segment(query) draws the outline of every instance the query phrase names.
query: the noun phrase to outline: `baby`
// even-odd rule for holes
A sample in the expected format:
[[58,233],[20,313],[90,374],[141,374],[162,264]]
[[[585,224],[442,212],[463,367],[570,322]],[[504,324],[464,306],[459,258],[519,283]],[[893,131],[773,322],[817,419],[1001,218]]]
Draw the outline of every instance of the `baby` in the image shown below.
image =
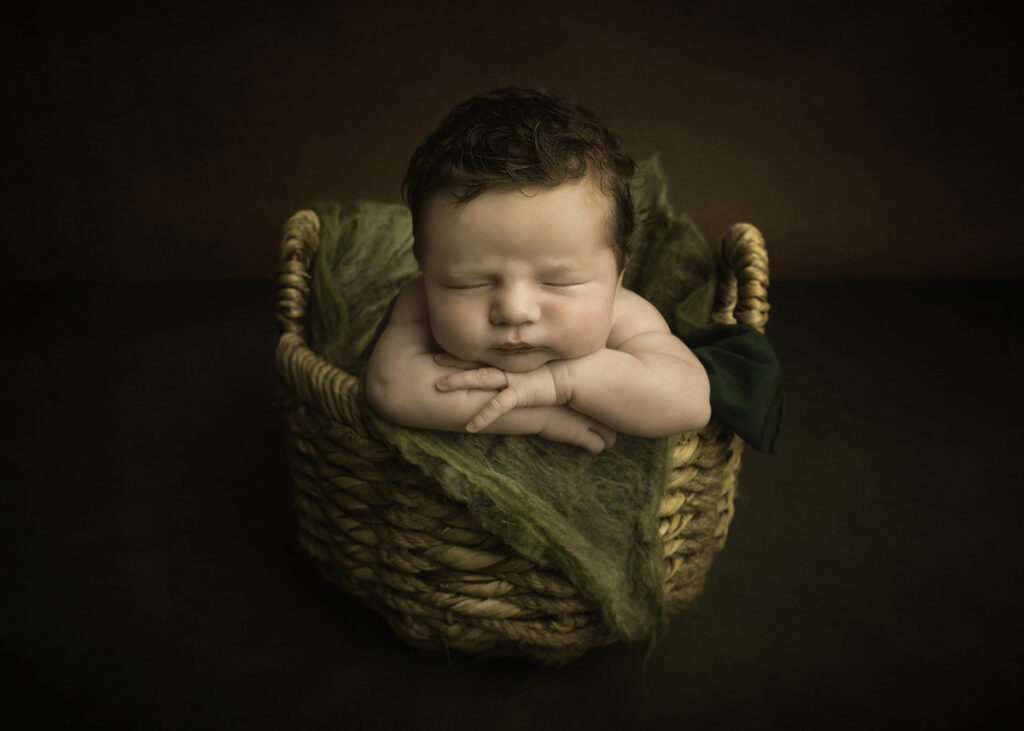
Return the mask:
[[617,432],[646,437],[667,436],[703,427],[710,419],[709,382],[700,361],[670,330],[655,306],[621,286],[634,227],[630,182],[636,168],[617,138],[586,109],[544,93],[507,88],[472,98],[454,108],[412,156],[403,189],[413,215],[414,253],[422,273],[402,289],[368,363],[366,385],[369,404],[382,417],[409,427],[504,434],[536,434],[545,439],[577,445],[595,454],[615,443]]

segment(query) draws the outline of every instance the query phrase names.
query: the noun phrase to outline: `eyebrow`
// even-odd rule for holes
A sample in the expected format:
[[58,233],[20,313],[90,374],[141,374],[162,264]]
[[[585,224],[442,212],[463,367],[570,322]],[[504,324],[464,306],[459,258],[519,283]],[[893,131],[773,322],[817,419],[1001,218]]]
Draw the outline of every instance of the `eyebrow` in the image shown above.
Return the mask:
[[490,275],[485,269],[460,266],[442,271],[442,276],[455,279],[467,279],[490,276]]
[[545,266],[539,269],[540,273],[545,276],[562,276],[580,274],[586,269],[584,262],[570,262],[553,264],[549,266]]

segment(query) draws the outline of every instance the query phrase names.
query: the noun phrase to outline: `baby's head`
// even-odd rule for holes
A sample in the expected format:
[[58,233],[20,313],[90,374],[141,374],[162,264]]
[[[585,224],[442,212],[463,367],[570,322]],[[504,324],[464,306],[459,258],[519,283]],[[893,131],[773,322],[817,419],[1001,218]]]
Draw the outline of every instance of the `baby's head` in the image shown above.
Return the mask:
[[[527,189],[548,188],[589,179],[612,201],[612,214],[609,223],[609,240],[620,272],[624,269],[630,254],[630,242],[635,225],[630,185],[636,167],[619,137],[606,128],[591,111],[559,97],[532,90],[505,88],[474,96],[454,107],[412,155],[403,185],[403,195],[412,212],[415,227],[430,196],[442,190],[458,203],[469,202],[485,191],[497,188]],[[415,251],[418,261],[422,258],[421,243],[417,238]]]
[[581,357],[604,346],[612,328],[616,295],[628,257],[634,223],[629,183],[636,167],[617,137],[600,124],[590,111],[540,92],[506,89],[477,96],[455,107],[413,155],[403,188],[413,215],[416,257],[423,270],[430,324],[439,347],[464,360],[488,363],[509,371],[529,371],[551,360]]

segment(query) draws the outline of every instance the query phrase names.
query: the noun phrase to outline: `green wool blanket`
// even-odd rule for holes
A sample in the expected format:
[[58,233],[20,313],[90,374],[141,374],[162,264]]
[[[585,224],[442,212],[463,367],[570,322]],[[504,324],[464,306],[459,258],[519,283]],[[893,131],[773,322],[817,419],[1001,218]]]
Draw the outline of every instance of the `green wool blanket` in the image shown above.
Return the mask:
[[[621,436],[614,447],[594,456],[576,447],[529,436],[476,435],[405,428],[376,417],[362,398],[366,421],[379,437],[395,446],[405,459],[436,479],[453,499],[465,503],[482,525],[526,558],[558,569],[600,606],[605,620],[621,640],[651,643],[665,626],[662,544],[657,532],[656,515],[668,477],[670,440]],[[310,335],[313,348],[330,362],[356,375],[362,373],[380,323],[401,286],[419,272],[412,255],[411,219],[404,206],[373,203],[327,204],[314,207],[321,223],[319,250],[313,271]],[[635,237],[633,255],[623,283],[656,305],[678,336],[697,332],[708,325],[716,286],[713,252],[687,217],[674,214],[667,200],[664,177],[655,158],[641,165],[633,189],[641,222]]]

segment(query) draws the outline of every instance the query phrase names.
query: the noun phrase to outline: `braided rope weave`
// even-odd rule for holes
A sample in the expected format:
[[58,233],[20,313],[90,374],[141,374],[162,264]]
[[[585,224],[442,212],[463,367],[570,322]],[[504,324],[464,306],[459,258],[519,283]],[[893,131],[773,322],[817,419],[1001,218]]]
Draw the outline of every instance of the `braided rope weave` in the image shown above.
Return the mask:
[[[547,664],[567,664],[591,648],[614,641],[597,608],[560,574],[520,557],[495,536],[484,530],[464,506],[449,499],[440,486],[371,435],[358,410],[358,379],[316,356],[305,340],[310,271],[318,245],[319,223],[313,211],[303,210],[291,217],[285,226],[277,284],[277,318],[281,335],[276,355],[300,528],[299,541],[326,577],[383,614],[397,635],[415,646],[430,649],[453,648],[470,654],[525,655]],[[682,610],[701,590],[713,556],[724,545],[731,519],[743,441],[714,420],[702,430],[681,435],[673,449],[671,477],[657,516],[664,545],[666,601],[670,612]],[[723,235],[718,259],[719,285],[713,315],[714,322],[750,324],[763,331],[768,318],[768,264],[764,241],[755,227],[737,223]]]

